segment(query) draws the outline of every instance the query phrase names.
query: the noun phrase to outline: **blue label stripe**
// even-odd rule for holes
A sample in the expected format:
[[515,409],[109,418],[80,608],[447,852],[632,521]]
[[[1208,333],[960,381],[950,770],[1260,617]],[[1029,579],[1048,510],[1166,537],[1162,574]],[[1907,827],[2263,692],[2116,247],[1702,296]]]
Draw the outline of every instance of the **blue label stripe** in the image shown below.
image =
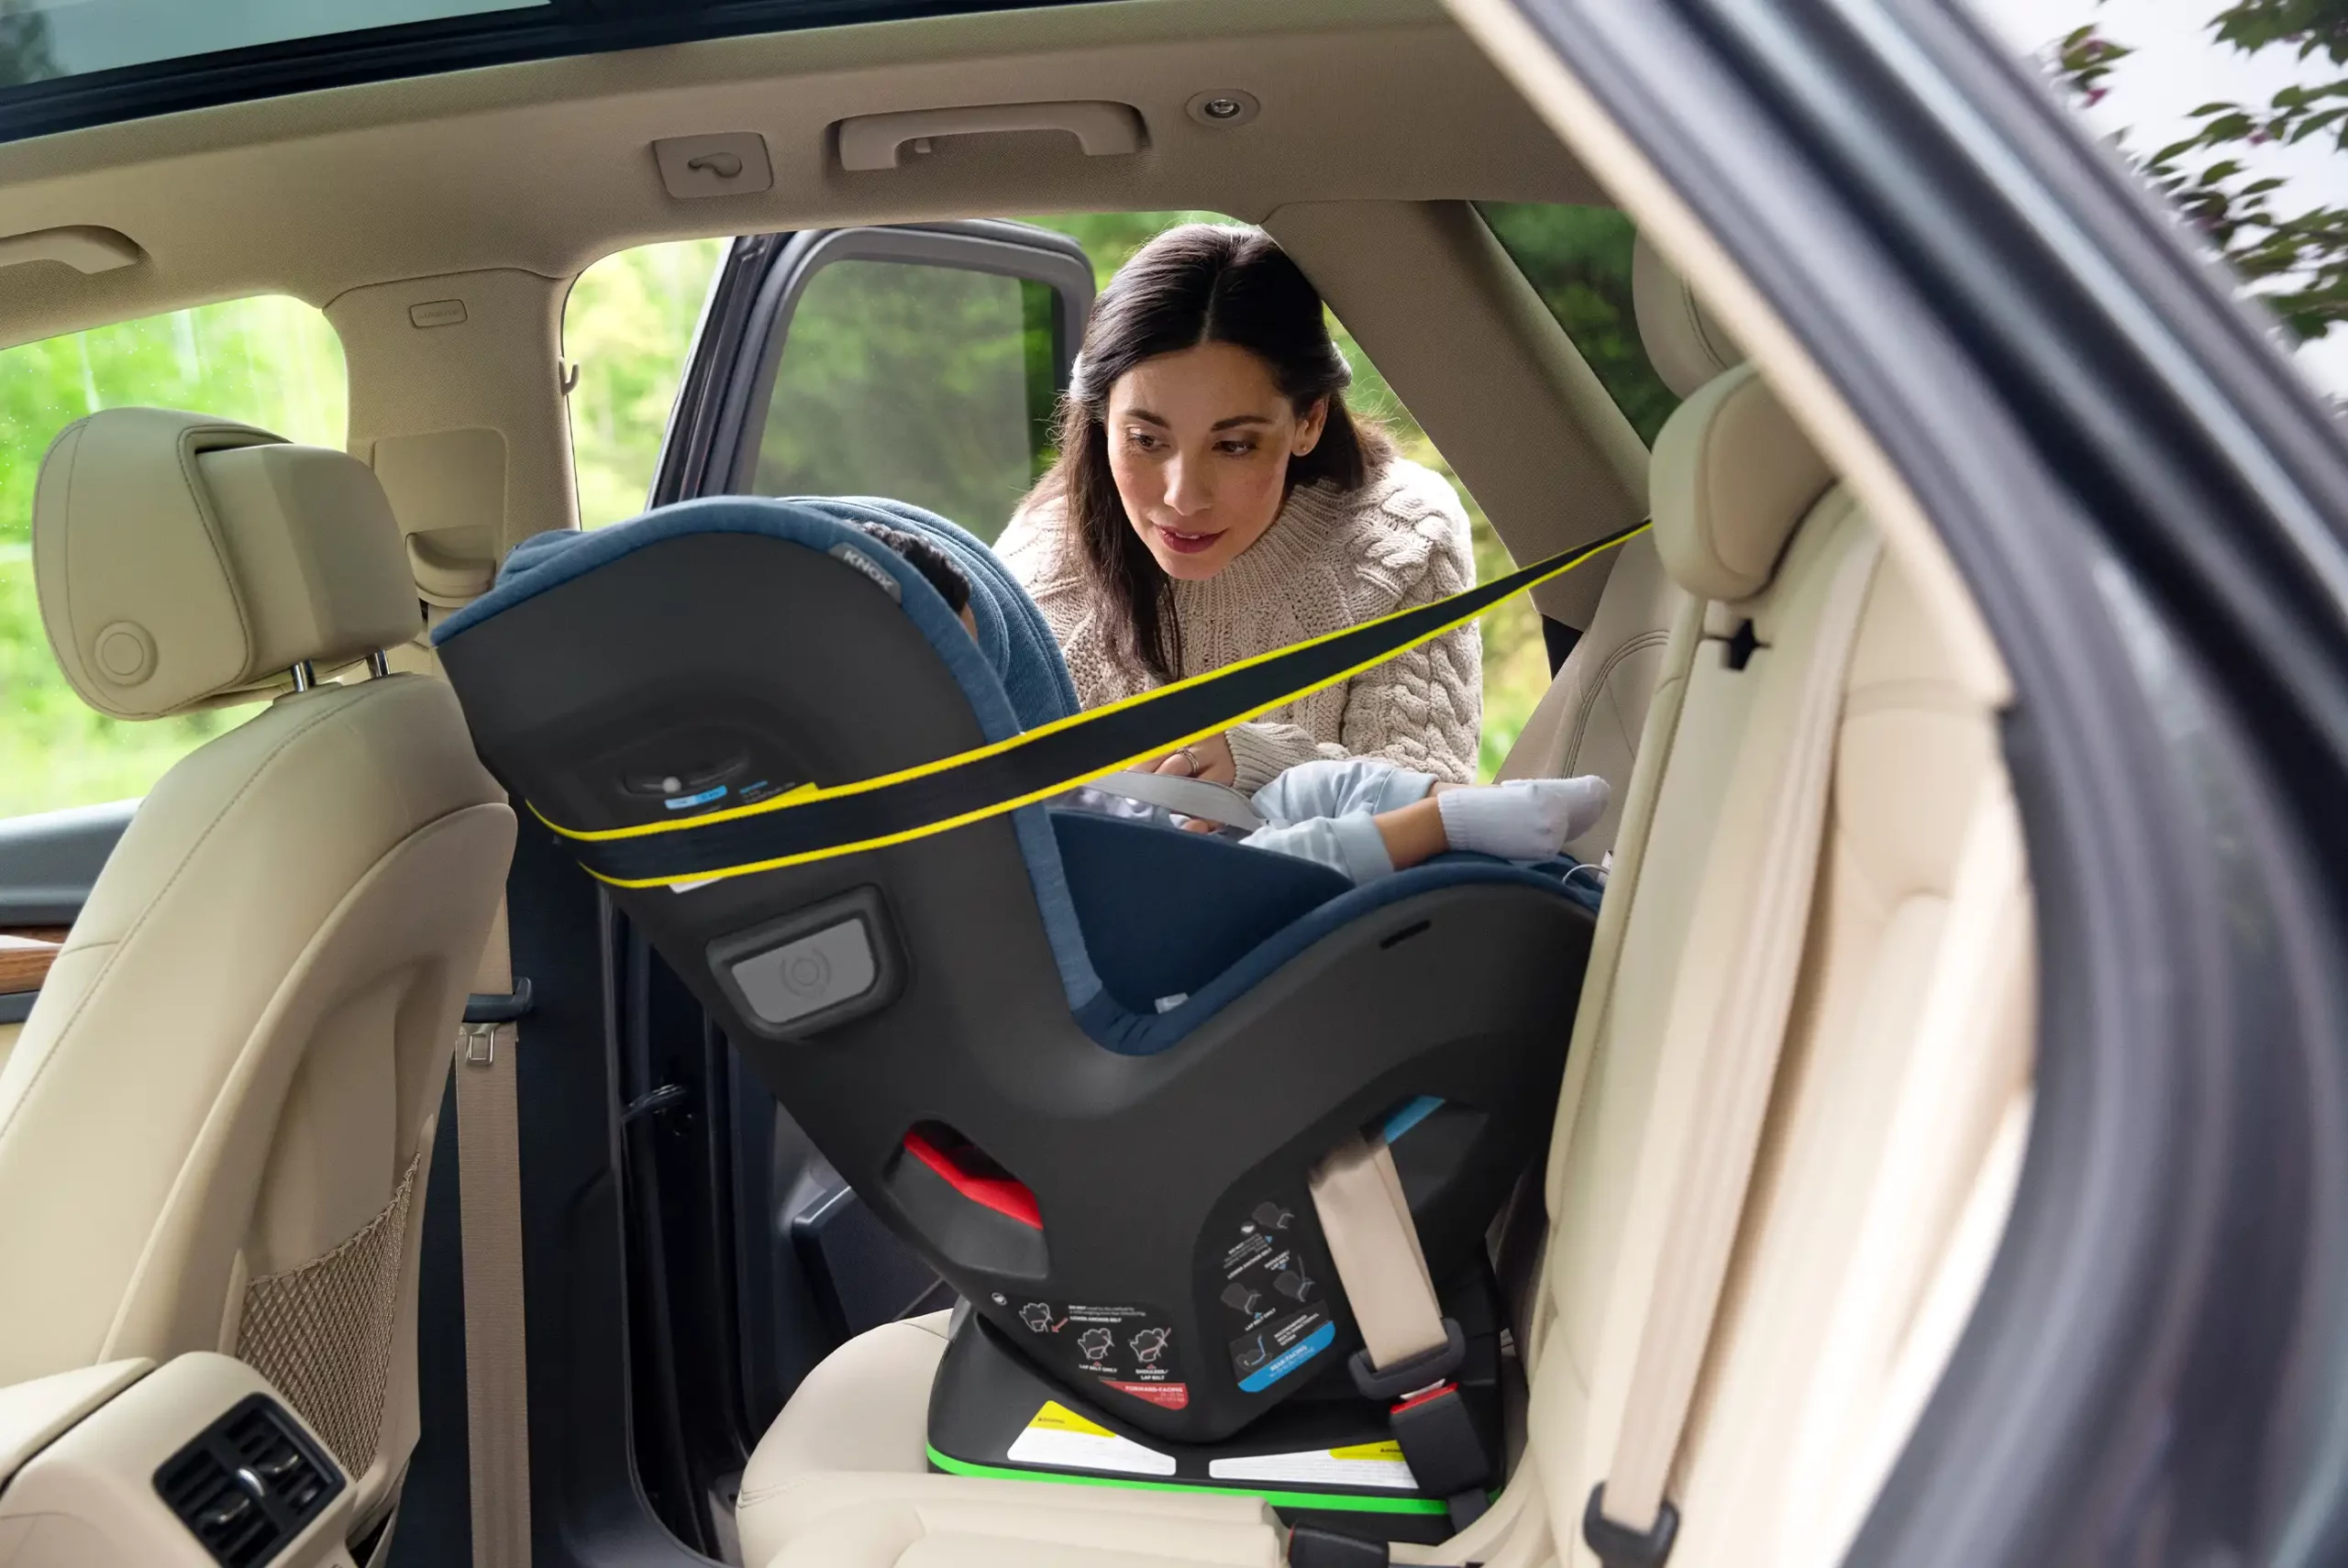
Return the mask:
[[1312,1359],[1334,1342],[1335,1332],[1334,1323],[1324,1323],[1312,1334],[1274,1359],[1242,1381],[1239,1386],[1242,1390],[1250,1393],[1260,1392]]
[[667,799],[664,803],[667,809],[673,811],[687,809],[718,800],[728,793],[728,786],[719,786],[698,793]]
[[1401,1107],[1386,1121],[1381,1133],[1382,1141],[1390,1145],[1445,1103],[1440,1097],[1422,1095]]

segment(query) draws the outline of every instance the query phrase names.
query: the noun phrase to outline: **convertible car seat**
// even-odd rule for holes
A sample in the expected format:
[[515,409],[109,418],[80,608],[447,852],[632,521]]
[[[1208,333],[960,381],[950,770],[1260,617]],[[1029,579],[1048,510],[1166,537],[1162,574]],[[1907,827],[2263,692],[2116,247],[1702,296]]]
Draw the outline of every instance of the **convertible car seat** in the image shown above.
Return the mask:
[[[1125,1456],[1139,1473],[1261,1486],[1261,1456],[1384,1441],[1386,1409],[1357,1394],[1345,1368],[1358,1337],[1308,1191],[1314,1166],[1358,1133],[1389,1145],[1434,1279],[1466,1345],[1463,1397],[1496,1450],[1497,1356],[1483,1240],[1487,1224],[1542,1144],[1594,917],[1554,876],[1458,856],[1359,886],[1318,865],[1146,823],[1032,805],[932,836],[718,880],[613,890],[615,896],[828,1158],[972,1307],[929,1430],[941,1463],[1047,1469],[1137,1432],[1154,1441]],[[726,498],[681,503],[596,534],[543,536],[516,551],[493,591],[441,626],[436,643],[488,764],[546,820],[575,834],[633,828],[915,768],[1073,713],[1073,691],[1033,605],[976,539],[911,509]],[[841,519],[859,515],[923,530],[957,553],[974,587],[975,640],[914,569]],[[1038,1430],[1030,1418],[1056,1399],[1065,1424]],[[1443,1499],[1379,1497],[1436,1517]],[[1299,1477],[1300,1490],[1348,1490],[1327,1474]]]
[[[1680,1514],[1677,1568],[1761,1568],[1838,1561],[1945,1364],[1999,1241],[2029,1123],[2031,899],[1997,731],[2006,686],[1993,657],[1948,636],[1900,549],[1884,550],[1847,663],[1819,874],[1789,1027],[1722,1297],[1668,1488]],[[1676,414],[1656,444],[1652,490],[1660,560],[1687,595],[1653,693],[1574,1032],[1543,1191],[1549,1234],[1521,1352],[1531,1381],[1524,1447],[1490,1514],[1438,1548],[1397,1548],[1396,1562],[1593,1564],[1580,1529],[1594,1485],[1610,1475],[1655,1295],[1694,1097],[1706,1082],[1723,962],[1756,898],[1771,817],[1751,765],[1787,734],[1791,697],[1809,679],[1826,588],[1877,529],[1750,369],[1720,376]],[[925,1399],[944,1357],[942,1320],[892,1324],[849,1342],[810,1375],[750,1461],[737,1513],[745,1563],[761,1568],[1191,1568],[1289,1562],[1285,1500],[943,1474],[922,1446]]]
[[[90,705],[117,719],[152,719],[298,689],[181,760],[149,792],[90,893],[0,1077],[0,1386],[122,1358],[228,1351],[260,1369],[308,1421],[355,1481],[360,1529],[383,1518],[416,1437],[415,1289],[426,1169],[459,1020],[501,892],[515,823],[499,789],[476,758],[453,695],[437,679],[367,673],[358,663],[418,634],[421,618],[395,521],[372,473],[354,458],[202,415],[121,408],[69,425],[45,459],[35,500],[31,544],[43,621],[63,673]],[[349,684],[316,680],[340,664],[354,666]]]

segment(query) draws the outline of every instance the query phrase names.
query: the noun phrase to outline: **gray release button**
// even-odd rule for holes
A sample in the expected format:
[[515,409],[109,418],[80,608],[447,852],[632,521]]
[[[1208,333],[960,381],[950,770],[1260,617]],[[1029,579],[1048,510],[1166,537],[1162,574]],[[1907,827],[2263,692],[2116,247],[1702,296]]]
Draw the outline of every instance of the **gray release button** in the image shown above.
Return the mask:
[[850,1001],[872,990],[877,976],[875,958],[864,922],[850,918],[783,945],[733,963],[730,975],[753,1010],[766,1023],[782,1025]]

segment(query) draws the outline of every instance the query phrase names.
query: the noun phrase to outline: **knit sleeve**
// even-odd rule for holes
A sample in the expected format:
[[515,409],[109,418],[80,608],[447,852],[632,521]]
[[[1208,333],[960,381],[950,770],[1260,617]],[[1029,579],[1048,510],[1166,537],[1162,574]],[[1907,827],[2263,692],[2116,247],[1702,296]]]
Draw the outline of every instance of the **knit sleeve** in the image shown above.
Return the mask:
[[[1477,775],[1481,713],[1481,644],[1479,628],[1472,622],[1357,676],[1349,685],[1341,735],[1343,749],[1354,756],[1378,756],[1447,782],[1473,782]],[[1412,574],[1401,582],[1394,610],[1412,609],[1464,591],[1476,581],[1468,517],[1447,483],[1431,473],[1397,502],[1412,513],[1410,529],[1427,546]]]
[[1345,745],[1317,742],[1309,731],[1291,723],[1255,721],[1234,725],[1224,733],[1237,769],[1233,788],[1250,795],[1268,785],[1276,776],[1299,764],[1321,758],[1339,759],[1348,755]]

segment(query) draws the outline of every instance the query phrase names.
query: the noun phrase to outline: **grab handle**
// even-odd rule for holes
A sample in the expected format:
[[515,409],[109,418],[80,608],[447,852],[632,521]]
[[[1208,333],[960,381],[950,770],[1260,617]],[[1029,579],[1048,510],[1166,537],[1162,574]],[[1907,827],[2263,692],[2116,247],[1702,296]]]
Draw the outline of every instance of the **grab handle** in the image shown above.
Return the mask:
[[1135,153],[1142,146],[1142,123],[1137,111],[1124,103],[1080,101],[976,105],[859,116],[839,122],[839,156],[844,171],[867,171],[899,167],[903,145],[935,137],[1041,130],[1063,131],[1075,136],[1086,156],[1110,156]]
[[61,262],[86,275],[137,264],[143,257],[138,246],[114,229],[87,226],[73,226],[0,237],[0,267],[43,260]]

